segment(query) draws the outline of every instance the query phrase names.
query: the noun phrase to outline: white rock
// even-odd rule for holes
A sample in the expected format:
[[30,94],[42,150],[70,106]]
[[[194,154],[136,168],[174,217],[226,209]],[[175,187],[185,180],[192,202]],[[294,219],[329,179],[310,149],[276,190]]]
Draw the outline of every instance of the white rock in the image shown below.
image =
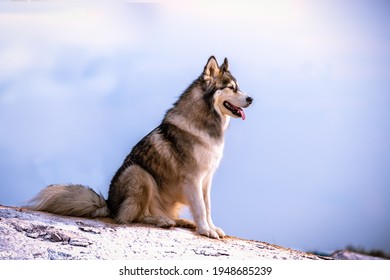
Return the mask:
[[165,229],[139,224],[120,225],[112,223],[109,219],[91,219],[68,217],[0,205],[0,259],[108,259],[112,260],[137,259],[226,259],[244,260],[251,259],[283,259],[294,260],[311,259],[315,260],[323,258],[318,256],[258,241],[251,241],[229,236],[219,240],[215,240],[200,236],[193,231],[179,228]]

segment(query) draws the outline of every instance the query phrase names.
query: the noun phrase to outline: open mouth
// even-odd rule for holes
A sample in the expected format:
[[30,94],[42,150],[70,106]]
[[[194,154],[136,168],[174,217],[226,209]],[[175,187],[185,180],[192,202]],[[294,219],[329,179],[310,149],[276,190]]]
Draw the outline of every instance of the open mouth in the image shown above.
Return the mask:
[[235,106],[229,102],[228,101],[224,101],[223,103],[224,107],[230,111],[234,116],[241,117],[243,121],[244,119],[245,121],[245,114],[242,108]]

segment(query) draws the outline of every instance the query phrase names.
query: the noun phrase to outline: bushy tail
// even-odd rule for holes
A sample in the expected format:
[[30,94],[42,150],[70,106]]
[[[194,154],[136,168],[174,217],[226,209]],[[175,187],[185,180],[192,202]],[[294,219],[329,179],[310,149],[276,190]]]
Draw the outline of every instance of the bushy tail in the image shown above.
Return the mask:
[[109,216],[109,211],[105,199],[100,193],[98,194],[90,188],[82,185],[50,185],[41,191],[36,197],[29,201],[29,204],[25,207],[32,210],[44,211],[56,214],[79,217],[104,217]]

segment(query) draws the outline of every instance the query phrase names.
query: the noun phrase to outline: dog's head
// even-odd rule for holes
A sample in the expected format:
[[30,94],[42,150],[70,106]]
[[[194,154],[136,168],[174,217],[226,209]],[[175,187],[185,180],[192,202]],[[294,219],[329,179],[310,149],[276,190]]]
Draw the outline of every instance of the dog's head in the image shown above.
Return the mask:
[[223,64],[219,66],[217,61],[213,55],[208,60],[202,75],[204,83],[204,90],[208,93],[213,93],[214,107],[219,113],[237,118],[240,117],[244,120],[245,118],[245,114],[242,108],[247,108],[252,103],[253,99],[240,90],[237,82],[230,72],[227,58],[225,58]]

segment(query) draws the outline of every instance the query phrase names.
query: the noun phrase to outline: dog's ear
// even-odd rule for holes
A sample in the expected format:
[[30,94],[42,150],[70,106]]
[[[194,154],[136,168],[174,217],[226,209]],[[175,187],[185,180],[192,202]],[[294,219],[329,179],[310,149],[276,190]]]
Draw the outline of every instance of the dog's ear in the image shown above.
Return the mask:
[[220,71],[217,60],[216,59],[214,56],[211,56],[208,60],[206,65],[204,68],[203,75],[206,80],[208,79],[217,77]]
[[222,72],[226,72],[229,71],[229,67],[228,60],[229,59],[225,58],[223,63],[220,67],[220,69]]

